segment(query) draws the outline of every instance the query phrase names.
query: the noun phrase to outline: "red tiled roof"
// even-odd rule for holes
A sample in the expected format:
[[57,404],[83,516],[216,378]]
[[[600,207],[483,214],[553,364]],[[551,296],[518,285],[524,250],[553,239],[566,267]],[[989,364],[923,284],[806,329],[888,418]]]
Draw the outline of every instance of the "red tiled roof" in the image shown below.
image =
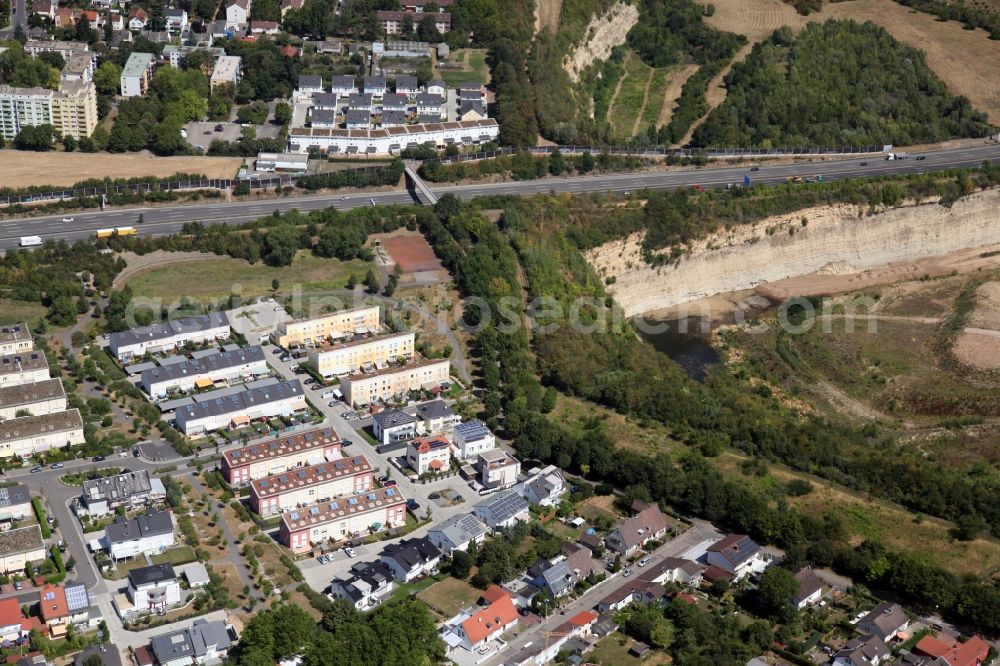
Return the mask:
[[9,626],[21,623],[23,619],[20,606],[16,598],[10,598],[0,600],[0,626]]
[[463,629],[470,643],[476,645],[501,628],[517,620],[518,616],[517,611],[509,596],[505,596],[492,603],[486,608],[474,614],[462,623]]
[[599,616],[592,611],[583,611],[569,619],[569,624],[576,626],[586,626],[596,621]]
[[925,636],[915,646],[914,650],[935,659],[942,659],[950,666],[976,666],[987,658],[989,651],[989,646],[978,636],[973,636],[964,643],[959,644],[954,637],[945,634],[941,637]]
[[39,592],[39,602],[42,618],[47,622],[65,617],[69,615],[68,607],[64,588],[56,585],[47,585]]
[[497,584],[492,584],[482,593],[482,598],[489,604],[491,604],[505,596],[510,597],[509,593]]

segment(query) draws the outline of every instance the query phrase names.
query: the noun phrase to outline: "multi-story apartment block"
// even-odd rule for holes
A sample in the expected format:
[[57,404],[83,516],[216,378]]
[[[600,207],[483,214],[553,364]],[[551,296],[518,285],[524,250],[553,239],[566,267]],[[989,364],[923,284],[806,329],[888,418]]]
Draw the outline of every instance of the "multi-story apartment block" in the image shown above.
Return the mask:
[[102,516],[114,511],[121,506],[131,509],[161,502],[165,499],[165,487],[161,479],[151,476],[147,470],[139,470],[108,477],[87,480],[82,484],[81,501],[79,512],[95,516]]
[[141,96],[146,92],[155,64],[154,54],[133,52],[127,61],[121,75],[121,97]]
[[15,88],[7,86],[0,86],[0,133],[6,139],[12,139],[20,132],[23,127],[40,125],[52,123],[51,108],[52,91],[44,88]]
[[382,400],[391,400],[413,390],[438,387],[449,379],[450,363],[447,359],[417,362],[402,366],[395,366],[370,374],[356,374],[341,379],[341,390],[347,403],[353,406],[365,405]]
[[222,428],[248,426],[254,419],[269,419],[281,416],[288,416],[308,409],[301,383],[296,380],[244,390],[238,393],[212,397],[214,391],[203,395],[204,399],[176,408],[175,419],[178,429],[186,435],[193,436],[202,435]]
[[118,360],[126,361],[134,357],[143,355],[148,352],[163,352],[170,351],[189,342],[197,344],[222,339],[228,339],[230,334],[229,321],[225,314],[220,312],[212,312],[206,315],[178,319],[164,323],[113,333],[109,336],[109,350]]
[[181,598],[181,588],[180,581],[169,562],[132,569],[128,575],[127,595],[134,605],[133,612],[146,613],[160,613],[180,602]]
[[43,52],[50,52],[57,53],[63,57],[64,61],[68,61],[77,54],[85,52],[91,53],[92,57],[96,57],[96,54],[91,52],[88,44],[84,42],[71,42],[55,40],[51,41],[29,39],[24,45],[24,51],[34,57]]
[[217,86],[225,84],[230,84],[235,87],[239,82],[241,78],[241,56],[220,56],[216,62],[211,77],[210,82],[211,90],[214,91]]
[[61,71],[60,76],[60,81],[79,81],[88,82],[93,79],[94,65],[94,60],[93,55],[89,52],[78,52],[67,60]]
[[33,454],[84,442],[83,422],[78,409],[44,415],[20,417],[0,422],[0,458],[9,458],[13,456],[28,457]]
[[0,356],[4,356],[31,351],[34,347],[30,331],[26,323],[19,323],[17,324],[0,327]]
[[451,14],[446,12],[426,13],[412,13],[401,11],[377,11],[377,18],[385,35],[399,35],[404,33],[404,22],[407,15],[411,18],[413,27],[419,26],[429,16],[433,22],[438,32],[444,34],[449,32],[451,28]]
[[30,351],[9,355],[0,356],[0,387],[10,386],[40,382],[49,378],[49,368],[45,354],[39,351]]
[[242,379],[247,379],[266,374],[268,370],[264,352],[259,345],[209,355],[176,363],[172,363],[145,370],[140,374],[140,386],[152,397],[164,396],[171,391],[187,392],[196,389],[211,388],[215,382],[227,380],[232,383]]
[[111,558],[115,561],[148,553],[161,552],[174,544],[172,515],[168,512],[160,511],[141,515],[131,519],[119,517],[111,524],[106,526],[103,544]]
[[300,467],[334,461],[341,457],[341,440],[332,428],[296,433],[296,434],[223,452],[221,471],[229,484],[238,485],[284,472]]
[[58,90],[53,93],[51,103],[51,121],[55,130],[65,136],[72,136],[77,139],[89,137],[97,125],[98,121],[96,85],[91,81],[81,80],[62,81]]
[[281,512],[347,495],[355,495],[369,490],[372,486],[374,470],[364,455],[351,458],[345,458],[313,466],[308,466],[256,480],[250,482],[250,507],[261,516],[270,516]]
[[37,416],[46,415],[65,411],[67,406],[65,393],[60,379],[48,379],[35,383],[0,387],[0,420],[6,420],[16,418],[19,414]]
[[406,500],[396,488],[388,487],[311,505],[285,512],[281,515],[280,541],[296,553],[306,552],[314,545],[337,541],[366,534],[371,531],[390,529],[405,524]]
[[319,374],[325,378],[384,367],[388,362],[408,360],[414,356],[415,334],[411,332],[389,334],[358,338],[351,341],[333,345],[322,345],[309,353],[309,363]]
[[416,438],[408,443],[406,458],[408,464],[418,475],[430,472],[437,472],[448,469],[451,455],[451,443],[442,436]]
[[328,340],[340,339],[351,334],[361,334],[377,332],[380,326],[380,309],[377,305],[332,313],[309,319],[288,321],[279,324],[271,339],[275,344],[286,349],[291,349],[307,345],[320,344]]

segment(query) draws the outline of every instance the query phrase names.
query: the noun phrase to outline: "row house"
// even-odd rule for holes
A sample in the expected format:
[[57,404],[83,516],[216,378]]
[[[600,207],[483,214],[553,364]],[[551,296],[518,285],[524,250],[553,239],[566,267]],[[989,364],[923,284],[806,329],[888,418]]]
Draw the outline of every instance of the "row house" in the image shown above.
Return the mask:
[[380,401],[389,401],[402,396],[408,392],[424,388],[431,389],[440,387],[442,383],[448,382],[450,374],[450,361],[445,359],[415,362],[404,366],[394,366],[372,373],[351,375],[341,379],[341,389],[346,403],[352,406],[361,406]]
[[272,338],[273,343],[285,349],[295,349],[299,347],[321,344],[329,340],[334,340],[357,334],[364,334],[378,332],[380,325],[380,306],[371,306],[331,313],[307,319],[280,322]]
[[[308,363],[318,374],[327,379],[336,376],[383,367],[390,362],[402,362],[413,357],[415,346],[415,333],[398,333],[356,338],[350,341],[334,345],[324,345],[309,352]],[[366,126],[370,122],[368,114],[364,112],[364,122]]]
[[[109,337],[109,350],[117,359],[124,361],[149,353],[159,353],[171,351],[188,343],[200,344],[220,340],[227,340],[230,336],[230,327],[228,319],[224,313],[212,312],[206,315],[176,319],[168,322],[112,333]],[[148,77],[153,65],[151,54],[133,53],[130,57],[122,74],[123,96],[130,96],[125,93],[126,78]],[[128,85],[136,86],[144,92],[146,87],[134,81]]]
[[[165,362],[159,366],[142,371],[139,384],[147,394],[155,398],[164,396],[172,392],[188,392],[198,389],[210,388],[218,382],[226,381],[232,383],[266,374],[268,369],[263,349],[259,346],[252,346],[247,348],[239,348],[177,362]],[[170,361],[177,361],[179,357],[173,357]]]
[[250,505],[255,512],[264,517],[339,497],[367,492],[373,486],[374,470],[365,456],[355,456],[313,466],[309,466],[251,481]]
[[36,351],[0,356],[0,388],[10,386],[38,383],[50,378],[49,368],[47,358],[44,353]]
[[175,420],[178,429],[187,436],[203,435],[224,428],[239,428],[249,426],[252,421],[286,417],[302,412],[308,408],[301,383],[297,379],[291,381],[265,385],[231,394],[225,389],[202,394],[199,401],[178,407],[175,412]]
[[348,155],[386,155],[397,154],[404,150],[424,145],[443,147],[450,145],[472,146],[496,140],[499,132],[499,125],[494,117],[473,121],[443,122],[440,114],[420,115],[416,124],[365,130],[329,129],[316,129],[308,127],[295,127],[290,130],[288,144],[289,152],[304,154],[314,147],[327,155],[341,154]]
[[17,324],[0,327],[0,356],[4,356],[23,353],[34,349],[33,340],[27,323],[19,323]]
[[0,422],[0,458],[10,458],[14,456],[25,458],[57,448],[84,443],[83,423],[79,410],[75,408],[70,410],[41,415],[17,417]]
[[368,491],[283,512],[279,532],[279,541],[295,553],[308,552],[313,546],[338,541],[405,525],[406,513],[406,500],[395,486]]
[[31,415],[35,416],[48,415],[65,411],[67,407],[67,401],[61,379],[48,379],[35,383],[0,387],[0,420],[14,419],[20,415]]
[[315,465],[339,459],[342,454],[342,441],[332,428],[327,428],[298,433],[268,441],[252,444],[223,452],[221,470],[224,477],[230,485],[242,485],[251,481],[282,473],[300,467]]

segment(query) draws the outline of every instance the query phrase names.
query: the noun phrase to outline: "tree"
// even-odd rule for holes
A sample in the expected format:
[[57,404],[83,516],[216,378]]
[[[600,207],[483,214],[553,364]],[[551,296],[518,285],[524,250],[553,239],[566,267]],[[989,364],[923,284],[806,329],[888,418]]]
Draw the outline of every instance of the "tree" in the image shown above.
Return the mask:
[[46,316],[50,323],[55,326],[68,326],[76,322],[77,311],[76,306],[71,297],[62,295],[55,298],[52,303]]
[[13,144],[16,149],[21,150],[27,150],[39,152],[45,152],[51,150],[54,139],[54,129],[52,125],[44,124],[43,125],[27,126],[23,127],[14,140]]
[[565,172],[566,168],[565,160],[560,150],[556,149],[549,155],[549,172],[555,176],[560,176]]
[[546,589],[542,589],[532,598],[531,603],[532,611],[536,614],[542,617],[547,617],[553,610],[554,601],[550,592]]
[[455,551],[452,554],[452,558],[449,567],[449,572],[452,576],[461,580],[467,579],[474,563],[472,556],[465,551]]
[[14,35],[14,39],[19,42],[23,46],[29,40],[22,24],[18,23],[15,28]]
[[262,257],[269,266],[286,266],[291,264],[299,247],[300,238],[298,230],[289,224],[269,229],[263,240],[263,250]]
[[86,16],[82,16],[77,22],[75,26],[75,34],[77,41],[86,42],[92,42],[92,32],[89,20]]
[[798,590],[798,584],[793,574],[789,571],[781,567],[774,566],[767,569],[761,576],[760,584],[758,585],[757,596],[762,608],[773,615],[777,615],[783,613],[785,609],[791,608],[789,603]]
[[588,151],[582,154],[578,164],[578,171],[582,174],[586,174],[593,170],[595,164],[594,159],[590,152]]
[[378,278],[372,270],[368,270],[364,282],[369,293],[373,294],[377,294],[380,288],[380,284]]
[[65,152],[72,152],[76,150],[78,143],[76,139],[73,136],[69,135],[64,137],[63,137],[62,141]]
[[273,278],[271,282],[271,287],[272,291],[277,291],[280,287],[280,280],[277,278]]
[[348,278],[346,285],[347,289],[353,290],[357,285],[358,279],[357,281],[357,276],[353,273],[351,273]]
[[286,125],[290,123],[292,119],[292,108],[288,103],[282,102],[278,102],[275,107],[274,116],[275,121],[283,125]]

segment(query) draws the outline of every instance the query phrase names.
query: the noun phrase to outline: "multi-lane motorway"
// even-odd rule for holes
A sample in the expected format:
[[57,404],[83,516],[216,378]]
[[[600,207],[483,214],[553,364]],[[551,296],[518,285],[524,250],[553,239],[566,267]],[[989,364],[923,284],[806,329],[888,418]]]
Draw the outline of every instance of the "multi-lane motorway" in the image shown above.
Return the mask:
[[[438,197],[448,192],[464,198],[499,194],[528,195],[544,192],[612,192],[620,194],[644,188],[667,189],[689,186],[719,187],[743,182],[744,176],[749,176],[752,184],[770,184],[784,182],[787,177],[822,175],[826,180],[941,171],[953,168],[978,166],[985,160],[1000,160],[1000,144],[988,143],[982,145],[921,153],[922,161],[916,153],[903,161],[888,161],[877,155],[817,162],[774,165],[762,164],[755,172],[748,166],[694,168],[662,172],[606,174],[512,182],[436,187],[431,189]],[[409,191],[396,190],[346,195],[334,194],[223,203],[203,203],[147,208],[142,207],[0,221],[0,249],[16,247],[21,236],[39,235],[44,239],[65,239],[71,241],[90,236],[99,228],[122,226],[137,226],[140,235],[168,234],[179,231],[184,223],[193,221],[236,224],[254,220],[278,210],[298,209],[304,211],[332,207],[345,210],[361,206],[411,203],[415,200]],[[141,226],[137,225],[140,212],[145,220]]]

